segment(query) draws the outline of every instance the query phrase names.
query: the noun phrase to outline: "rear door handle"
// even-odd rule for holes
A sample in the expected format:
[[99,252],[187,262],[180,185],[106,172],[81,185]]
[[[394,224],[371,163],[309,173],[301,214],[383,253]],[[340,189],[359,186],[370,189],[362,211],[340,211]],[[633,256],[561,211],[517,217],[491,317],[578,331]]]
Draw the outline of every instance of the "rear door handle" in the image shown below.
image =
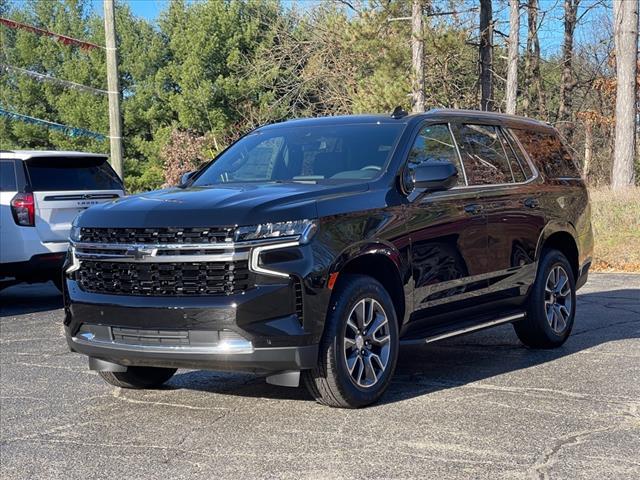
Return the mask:
[[534,198],[527,198],[524,202],[524,206],[530,208],[534,209],[539,207],[540,205],[540,201]]
[[464,206],[464,211],[470,214],[479,214],[483,209],[482,205],[478,204],[469,204]]

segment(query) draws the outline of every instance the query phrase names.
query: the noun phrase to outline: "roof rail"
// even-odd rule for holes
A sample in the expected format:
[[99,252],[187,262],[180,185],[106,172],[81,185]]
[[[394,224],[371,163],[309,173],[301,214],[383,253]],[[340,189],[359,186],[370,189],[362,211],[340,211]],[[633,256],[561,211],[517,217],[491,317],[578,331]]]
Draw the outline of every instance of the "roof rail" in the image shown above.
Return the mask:
[[396,106],[391,115],[391,118],[395,119],[399,119],[404,117],[408,115],[408,113],[400,106]]

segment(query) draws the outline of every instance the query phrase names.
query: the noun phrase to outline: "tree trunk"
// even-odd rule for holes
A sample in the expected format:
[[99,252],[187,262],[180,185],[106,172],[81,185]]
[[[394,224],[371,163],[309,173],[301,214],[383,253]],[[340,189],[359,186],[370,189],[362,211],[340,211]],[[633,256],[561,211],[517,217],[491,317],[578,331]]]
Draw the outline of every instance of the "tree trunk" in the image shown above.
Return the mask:
[[520,24],[519,0],[509,0],[510,6],[510,27],[508,43],[508,65],[506,87],[506,113],[514,115],[516,114],[517,99],[518,71],[519,36]]
[[591,120],[587,119],[585,122],[585,136],[584,157],[583,170],[582,175],[585,181],[587,180],[590,171],[592,159],[593,145],[593,124]]
[[481,97],[480,106],[482,111],[489,111],[493,110],[493,82],[492,63],[493,33],[492,10],[492,4],[491,0],[480,0],[480,45],[479,49],[480,65],[480,79]]
[[540,69],[540,57],[541,59],[538,31],[540,26],[538,22],[539,4],[538,0],[529,0],[527,5],[528,17],[528,30],[525,63],[525,73],[524,84],[526,93],[523,103],[523,111],[528,116],[536,116],[546,119],[546,96],[544,91]]
[[638,1],[620,0],[614,0],[614,29],[617,87],[616,91],[615,136],[614,157],[612,179],[612,188],[619,189],[634,185],[635,136],[636,120],[636,88],[638,41]]
[[581,0],[564,0],[564,36],[562,57],[563,63],[563,67],[561,80],[560,101],[558,116],[559,127],[566,139],[570,144],[573,133],[572,113],[572,92],[576,84],[573,75],[572,67],[574,34],[577,20],[577,10]]
[[423,0],[413,0],[412,13],[412,36],[411,40],[412,48],[412,67],[413,71],[412,94],[412,112],[417,113],[425,112],[425,88],[424,65],[424,44],[423,21]]

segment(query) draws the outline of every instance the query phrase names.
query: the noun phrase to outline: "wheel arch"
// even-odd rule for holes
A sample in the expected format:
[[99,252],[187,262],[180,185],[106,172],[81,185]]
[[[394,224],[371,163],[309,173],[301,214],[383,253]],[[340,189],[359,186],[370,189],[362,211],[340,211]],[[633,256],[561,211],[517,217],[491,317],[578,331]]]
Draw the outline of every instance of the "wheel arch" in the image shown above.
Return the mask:
[[576,234],[575,230],[571,224],[554,224],[547,227],[541,236],[538,245],[536,256],[538,262],[542,257],[544,250],[555,249],[561,251],[567,258],[571,266],[576,281],[580,272],[579,257],[579,253],[578,244],[576,240]]
[[390,296],[394,305],[399,326],[403,323],[407,309],[407,300],[405,296],[402,261],[399,252],[389,245],[377,243],[362,246],[354,252],[346,252],[337,259],[331,270],[333,275],[337,274],[337,284],[339,284],[341,276],[348,274],[358,274],[370,276],[380,282]]

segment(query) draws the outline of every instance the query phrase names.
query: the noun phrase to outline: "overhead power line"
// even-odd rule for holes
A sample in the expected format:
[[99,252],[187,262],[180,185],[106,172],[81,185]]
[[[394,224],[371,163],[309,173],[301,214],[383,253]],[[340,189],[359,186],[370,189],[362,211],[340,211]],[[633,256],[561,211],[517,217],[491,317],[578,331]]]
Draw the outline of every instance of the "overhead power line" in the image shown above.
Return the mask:
[[18,29],[27,31],[52,38],[54,40],[67,45],[74,45],[86,50],[99,49],[104,49],[104,47],[88,42],[64,35],[58,34],[44,29],[19,22],[2,17],[0,17],[0,24],[12,29]]
[[92,138],[103,142],[107,137],[99,133],[81,128],[69,126],[29,116],[6,110],[0,107],[0,116],[7,118],[11,120],[16,120],[35,125],[43,126],[50,129],[62,132],[69,136],[74,137],[82,136]]
[[41,73],[6,64],[0,64],[0,70],[4,70],[8,72],[15,72],[26,75],[41,81],[47,81],[65,86],[73,89],[80,90],[95,94],[108,94],[107,90],[99,89],[81,84],[67,80],[62,79]]

